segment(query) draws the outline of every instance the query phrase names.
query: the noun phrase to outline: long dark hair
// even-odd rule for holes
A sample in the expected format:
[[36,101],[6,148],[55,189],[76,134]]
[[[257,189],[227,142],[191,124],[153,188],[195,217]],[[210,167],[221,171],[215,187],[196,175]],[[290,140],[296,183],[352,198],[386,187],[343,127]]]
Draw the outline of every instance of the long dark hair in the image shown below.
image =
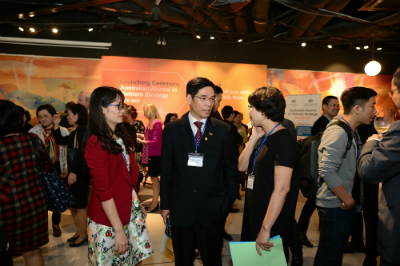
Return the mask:
[[0,100],[0,137],[13,133],[22,133],[23,119],[20,112],[17,107],[13,102],[6,100]]
[[90,101],[89,112],[89,121],[82,145],[85,149],[87,141],[91,135],[97,136],[104,151],[106,149],[110,152],[116,154],[122,152],[122,147],[112,138],[113,134],[122,139],[126,148],[127,153],[129,148],[134,148],[133,142],[130,138],[125,128],[121,123],[117,125],[114,133],[107,123],[102,110],[103,106],[105,108],[114,101],[119,98],[122,103],[124,100],[124,96],[122,92],[118,89],[111,87],[106,86],[102,86],[95,89],[91,95]]

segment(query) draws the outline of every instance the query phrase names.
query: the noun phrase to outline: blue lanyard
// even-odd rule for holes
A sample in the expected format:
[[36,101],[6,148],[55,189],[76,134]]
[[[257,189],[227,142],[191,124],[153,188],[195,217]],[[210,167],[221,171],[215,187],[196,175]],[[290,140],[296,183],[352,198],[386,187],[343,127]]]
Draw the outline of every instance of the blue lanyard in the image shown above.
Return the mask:
[[255,155],[253,162],[253,167],[251,175],[252,173],[253,175],[255,166],[256,160],[256,159],[260,150],[262,146],[265,142],[266,140],[269,136],[276,128],[277,127],[281,124],[279,122],[268,134],[261,142],[258,146],[256,150]]
[[[196,150],[195,149],[195,153],[197,153],[198,146],[195,135],[193,132],[193,130],[191,130],[194,138]],[[205,122],[203,130],[201,134],[200,139],[200,141],[204,133],[206,127],[207,119],[206,122]]]
[[354,133],[349,123],[343,118],[342,118],[344,122],[348,125],[355,139],[356,145],[356,153],[357,159],[359,158],[359,154],[358,141],[356,134]]

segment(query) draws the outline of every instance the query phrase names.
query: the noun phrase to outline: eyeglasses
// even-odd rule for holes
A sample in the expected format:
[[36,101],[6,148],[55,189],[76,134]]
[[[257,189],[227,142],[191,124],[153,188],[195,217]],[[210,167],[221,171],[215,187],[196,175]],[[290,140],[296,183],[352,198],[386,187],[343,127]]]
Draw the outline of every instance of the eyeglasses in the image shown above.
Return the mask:
[[127,105],[121,102],[122,103],[116,104],[110,104],[107,106],[117,106],[118,108],[118,110],[125,110],[126,112],[127,108]]
[[388,95],[391,97],[393,97],[394,93],[394,90],[390,90],[392,91],[388,92]]
[[336,104],[328,104],[328,106],[335,108],[339,108],[340,110],[341,106],[342,105]]
[[209,101],[213,103],[216,101],[216,97],[206,98],[207,97],[202,97],[194,96],[200,99],[202,103],[203,102]]
[[248,106],[248,110],[249,110],[255,106],[249,105]]

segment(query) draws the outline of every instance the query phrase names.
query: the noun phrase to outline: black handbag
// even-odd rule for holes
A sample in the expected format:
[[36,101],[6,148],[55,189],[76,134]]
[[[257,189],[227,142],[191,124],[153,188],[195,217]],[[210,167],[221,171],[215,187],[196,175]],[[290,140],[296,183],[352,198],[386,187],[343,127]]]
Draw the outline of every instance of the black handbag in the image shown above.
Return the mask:
[[46,196],[47,196],[48,210],[57,213],[61,213],[67,210],[71,206],[75,203],[73,198],[70,192],[55,169],[50,160],[47,154],[37,142],[35,139],[30,138],[34,146],[34,151],[36,156],[40,161],[40,156],[37,150],[38,149],[40,153],[42,153],[48,162],[51,166],[50,172],[44,172],[40,163],[39,166],[40,167],[39,174],[40,178],[45,188]]
[[[79,149],[79,146],[77,140],[77,133],[75,134],[74,143],[74,147],[70,149],[68,149],[67,153],[68,171],[71,172],[70,165],[72,165],[72,162],[75,156]],[[90,173],[87,165],[85,160],[83,158],[83,164],[80,172],[74,174],[85,173]]]

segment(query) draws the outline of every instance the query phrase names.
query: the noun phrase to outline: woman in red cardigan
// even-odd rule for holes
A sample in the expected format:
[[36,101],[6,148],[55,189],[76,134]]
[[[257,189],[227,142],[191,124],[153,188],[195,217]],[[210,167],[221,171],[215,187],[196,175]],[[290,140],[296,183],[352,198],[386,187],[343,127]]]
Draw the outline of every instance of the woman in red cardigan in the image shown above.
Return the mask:
[[88,209],[89,265],[137,265],[144,259],[150,257],[153,251],[145,221],[146,213],[139,203],[135,187],[138,177],[138,167],[132,152],[133,143],[126,131],[121,124],[125,110],[124,96],[120,90],[110,87],[99,87],[91,94],[89,114],[89,122],[84,140],[85,150],[85,159],[90,170],[91,177],[93,182]]
[[137,134],[137,142],[143,144],[142,157],[142,164],[148,164],[148,174],[151,178],[153,185],[153,198],[152,202],[148,208],[146,208],[149,213],[159,210],[159,206],[158,201],[160,193],[160,183],[159,178],[161,170],[161,157],[162,135],[162,120],[160,116],[156,106],[150,103],[144,106],[144,115],[150,122],[146,125],[145,134]]

